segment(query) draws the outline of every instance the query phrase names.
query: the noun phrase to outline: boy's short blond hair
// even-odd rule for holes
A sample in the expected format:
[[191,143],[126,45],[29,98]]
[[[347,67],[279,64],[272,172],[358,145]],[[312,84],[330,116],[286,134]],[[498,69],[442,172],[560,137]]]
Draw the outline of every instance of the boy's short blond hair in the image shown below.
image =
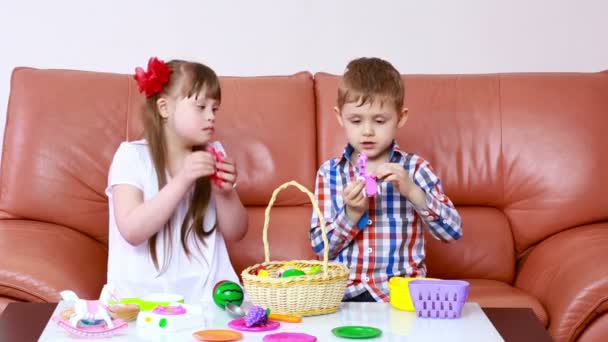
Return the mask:
[[340,111],[344,104],[355,102],[360,106],[378,101],[383,105],[388,102],[398,112],[402,111],[404,100],[404,87],[401,76],[394,66],[389,62],[379,58],[368,58],[364,57],[353,60],[348,64],[345,72],[339,84],[337,106]]

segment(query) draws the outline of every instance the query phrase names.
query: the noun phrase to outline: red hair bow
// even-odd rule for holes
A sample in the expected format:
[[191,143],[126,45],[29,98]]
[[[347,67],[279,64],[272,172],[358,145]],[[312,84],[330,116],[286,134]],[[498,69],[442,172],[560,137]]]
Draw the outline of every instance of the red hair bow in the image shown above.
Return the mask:
[[139,91],[149,97],[161,92],[163,88],[168,82],[171,69],[165,62],[155,57],[150,57],[148,64],[148,70],[144,71],[141,67],[136,67],[134,78],[139,86]]

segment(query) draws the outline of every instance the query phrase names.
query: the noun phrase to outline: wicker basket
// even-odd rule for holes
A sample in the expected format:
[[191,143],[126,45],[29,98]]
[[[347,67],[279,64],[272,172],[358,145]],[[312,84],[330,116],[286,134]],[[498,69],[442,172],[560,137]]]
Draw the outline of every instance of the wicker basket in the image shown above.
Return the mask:
[[324,218],[311,192],[295,181],[290,181],[276,188],[266,209],[263,230],[263,240],[265,256],[265,262],[261,264],[269,272],[269,277],[263,277],[255,275],[255,270],[260,264],[254,265],[245,269],[241,274],[245,289],[254,304],[267,308],[276,313],[293,314],[308,316],[332,313],[337,311],[344,295],[349,274],[349,269],[342,263],[328,263],[328,254],[329,248],[324,248],[323,261],[311,260],[295,260],[289,261],[301,268],[308,268],[318,265],[322,266],[322,272],[312,275],[306,275],[283,278],[276,277],[279,269],[286,261],[270,262],[267,230],[268,230],[270,211],[280,191],[290,186],[294,186],[309,196],[311,203],[319,218],[322,231],[322,238],[325,246],[329,246]]

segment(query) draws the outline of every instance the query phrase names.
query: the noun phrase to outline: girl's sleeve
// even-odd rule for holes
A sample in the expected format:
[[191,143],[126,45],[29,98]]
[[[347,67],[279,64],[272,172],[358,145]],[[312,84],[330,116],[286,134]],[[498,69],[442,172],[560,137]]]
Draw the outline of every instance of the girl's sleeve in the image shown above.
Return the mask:
[[131,185],[143,191],[144,189],[144,185],[142,179],[141,164],[139,156],[135,146],[127,142],[123,142],[116,151],[111,164],[108,175],[108,185],[106,189],[106,194],[111,198],[112,188],[114,185],[125,184]]

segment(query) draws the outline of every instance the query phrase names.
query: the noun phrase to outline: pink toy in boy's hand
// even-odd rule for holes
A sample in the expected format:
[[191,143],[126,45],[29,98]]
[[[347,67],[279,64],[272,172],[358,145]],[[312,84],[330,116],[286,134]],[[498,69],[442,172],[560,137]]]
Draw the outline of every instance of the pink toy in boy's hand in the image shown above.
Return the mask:
[[378,184],[376,179],[377,178],[366,172],[367,156],[363,153],[359,153],[358,161],[359,169],[359,178],[365,181],[365,196],[370,197],[374,197],[378,192]]
[[[226,156],[226,152],[220,142],[215,141],[208,144],[207,148],[207,152],[209,152],[214,157],[216,164],[222,162]],[[214,174],[210,176],[212,181],[218,186],[222,186],[223,180],[217,176],[217,169]]]

